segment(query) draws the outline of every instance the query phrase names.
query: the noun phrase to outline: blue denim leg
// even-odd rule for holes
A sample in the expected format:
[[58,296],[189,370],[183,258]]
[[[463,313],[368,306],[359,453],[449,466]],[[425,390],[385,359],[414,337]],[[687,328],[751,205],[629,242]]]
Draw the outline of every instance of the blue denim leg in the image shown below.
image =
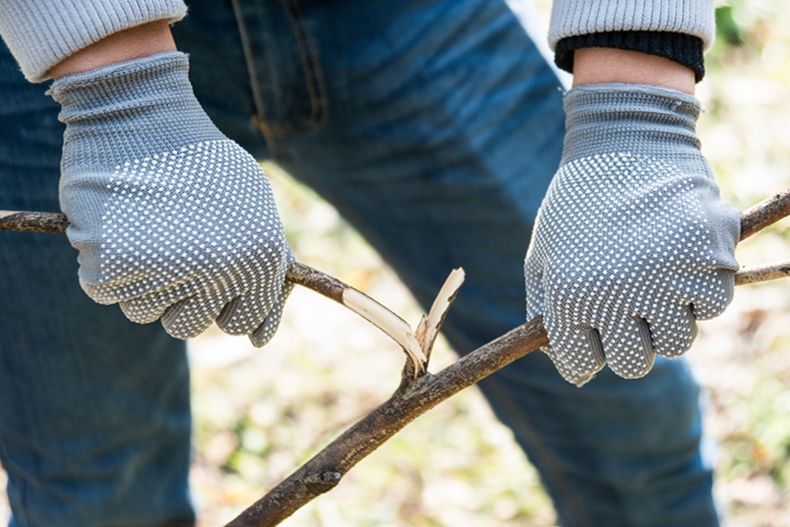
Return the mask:
[[[194,514],[188,490],[191,426],[188,371],[184,343],[168,337],[159,324],[139,326],[126,320],[117,306],[98,306],[78,287],[76,254],[64,236],[0,232],[0,425],[0,459],[9,476],[8,493],[13,512],[11,527],[89,527],[193,524]],[[0,209],[58,211],[58,180],[63,127],[57,120],[58,105],[44,94],[46,86],[27,84],[7,50],[0,46]]]
[[[242,73],[219,66],[226,57],[204,44],[215,40],[184,25],[175,27],[183,50],[213,54],[215,68],[192,72],[196,90],[214,119],[250,149],[250,126],[258,127],[273,158],[335,205],[395,269],[423,305],[428,305],[451,268],[464,266],[468,278],[443,328],[454,348],[463,354],[523,322],[525,307],[522,266],[536,210],[560,158],[563,134],[563,115],[558,82],[511,11],[499,0],[362,1],[274,0],[233,1],[247,58],[248,87],[222,102],[212,95],[224,83],[235,81]],[[480,383],[483,393],[539,470],[564,526],[717,526],[711,494],[712,474],[700,459],[700,417],[697,387],[683,360],[658,360],[651,375],[638,381],[625,381],[606,371],[582,390],[563,381],[542,353],[534,353]],[[212,11],[214,2],[192,1],[192,18]]]

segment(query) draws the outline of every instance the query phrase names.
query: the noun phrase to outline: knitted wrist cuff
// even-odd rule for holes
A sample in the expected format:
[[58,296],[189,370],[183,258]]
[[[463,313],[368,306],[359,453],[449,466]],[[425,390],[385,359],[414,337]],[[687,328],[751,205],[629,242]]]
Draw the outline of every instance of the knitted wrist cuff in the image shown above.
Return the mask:
[[574,50],[593,47],[612,48],[640,52],[652,55],[663,57],[678,63],[694,71],[696,83],[701,81],[704,76],[703,41],[698,37],[682,33],[658,31],[611,31],[566,37],[557,42],[555,50],[555,62],[561,69],[573,73]]
[[[54,82],[48,93],[63,106],[58,119],[67,125],[66,142],[72,141],[70,148],[64,150],[64,164],[79,163],[83,169],[101,171],[102,167],[111,166],[159,152],[173,151],[184,145],[227,139],[214,126],[194,96],[188,76],[188,56],[180,52],[167,52],[108,66],[87,72],[64,76]],[[91,136],[89,143],[78,138]]]
[[608,83],[577,86],[568,91],[563,98],[566,117],[566,132],[563,162],[607,151],[623,152],[659,157],[669,155],[696,158],[699,154],[700,143],[695,132],[695,125],[701,109],[699,101],[693,96],[673,89],[648,85]]

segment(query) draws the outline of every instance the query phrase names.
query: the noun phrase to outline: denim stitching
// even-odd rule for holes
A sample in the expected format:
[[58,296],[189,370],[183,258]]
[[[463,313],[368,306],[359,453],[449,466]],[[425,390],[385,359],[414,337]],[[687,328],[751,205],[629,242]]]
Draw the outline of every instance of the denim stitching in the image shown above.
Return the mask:
[[274,150],[274,141],[265,122],[265,107],[262,98],[256,68],[254,63],[250,46],[249,37],[238,0],[231,0],[232,6],[236,20],[249,77],[250,87],[252,92],[256,113],[250,118],[263,136],[265,141],[269,144],[270,150]]
[[290,135],[296,135],[315,131],[326,122],[328,107],[324,78],[318,62],[316,49],[300,5],[298,0],[281,0],[291,23],[298,48],[312,109],[310,117],[304,122],[292,125],[278,125],[269,123],[254,61],[249,36],[238,0],[231,0],[236,18],[243,50],[245,55],[256,112],[251,119],[264,138],[270,150],[270,156],[274,159],[278,158],[279,140]]
[[[291,128],[295,130],[313,131],[325,123],[328,113],[328,100],[326,93],[323,74],[318,61],[318,56],[313,39],[299,0],[282,0],[290,16],[292,12],[286,3],[290,1],[293,7],[293,15],[290,19],[296,36],[309,93],[310,94],[312,113],[306,124],[295,125]],[[301,28],[301,39],[299,37]]]

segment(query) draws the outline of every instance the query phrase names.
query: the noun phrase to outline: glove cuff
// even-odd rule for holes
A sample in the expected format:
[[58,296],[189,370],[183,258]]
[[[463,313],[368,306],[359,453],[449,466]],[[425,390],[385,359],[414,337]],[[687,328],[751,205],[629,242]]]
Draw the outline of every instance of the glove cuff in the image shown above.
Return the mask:
[[188,78],[188,56],[180,52],[167,52],[102,67],[87,72],[68,75],[54,81],[47,93],[63,107],[58,119],[68,125],[73,124],[79,120],[154,103],[162,103],[163,98],[175,100],[192,96],[192,90]]
[[654,86],[616,83],[576,86],[563,97],[566,116],[566,134],[563,155],[563,163],[582,157],[608,152],[654,155],[662,155],[670,151],[675,155],[699,155],[700,142],[695,133],[695,124],[701,110],[699,101],[691,95],[672,89]]
[[96,69],[88,72],[65,76],[55,81],[48,93],[63,106],[58,119],[67,125],[65,140],[70,146],[63,161],[65,173],[72,159],[79,160],[82,170],[102,169],[121,161],[170,150],[187,144],[226,139],[212,123],[195,98],[188,76],[188,56],[179,52],[167,52]]

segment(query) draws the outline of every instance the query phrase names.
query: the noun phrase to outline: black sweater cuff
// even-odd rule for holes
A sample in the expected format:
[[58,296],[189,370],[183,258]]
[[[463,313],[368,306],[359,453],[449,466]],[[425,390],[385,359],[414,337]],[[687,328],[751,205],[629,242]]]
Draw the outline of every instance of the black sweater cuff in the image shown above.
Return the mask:
[[573,64],[574,50],[593,47],[613,48],[640,52],[663,57],[669,59],[693,70],[695,74],[695,82],[701,81],[705,74],[702,41],[699,37],[681,33],[649,31],[613,31],[574,36],[561,39],[557,44],[555,50],[555,62],[561,69],[573,73]]

